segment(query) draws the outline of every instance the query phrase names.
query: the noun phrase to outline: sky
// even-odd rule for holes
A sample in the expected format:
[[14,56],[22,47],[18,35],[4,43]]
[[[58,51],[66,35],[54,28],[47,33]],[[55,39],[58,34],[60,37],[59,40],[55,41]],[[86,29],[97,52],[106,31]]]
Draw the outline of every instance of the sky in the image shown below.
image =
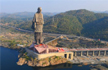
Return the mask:
[[108,0],[0,0],[0,14],[1,12],[4,13],[9,13],[24,12],[36,12],[38,7],[42,7],[42,12],[63,12],[71,10],[86,9],[92,11],[108,11]]

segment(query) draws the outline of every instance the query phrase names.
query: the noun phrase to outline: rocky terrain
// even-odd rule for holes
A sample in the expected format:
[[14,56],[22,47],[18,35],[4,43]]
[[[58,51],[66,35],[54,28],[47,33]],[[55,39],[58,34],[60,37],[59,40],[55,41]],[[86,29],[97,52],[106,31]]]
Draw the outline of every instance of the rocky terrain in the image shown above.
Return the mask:
[[[15,49],[20,47],[16,45],[19,44],[25,46],[23,47],[28,47],[29,46],[33,43],[34,39],[34,34],[32,33],[28,33],[19,31],[11,28],[1,27],[0,28],[0,46],[2,46],[8,48]],[[55,38],[57,36],[51,36],[47,34],[43,34],[44,42],[44,43],[51,40]]]
[[58,42],[57,46],[62,47],[67,46],[65,47],[72,48],[107,48],[108,44],[108,43],[105,43],[100,40],[94,40],[87,38],[79,37],[81,38],[76,37],[72,36],[74,37],[70,36],[72,37],[67,37],[63,39],[59,39]]
[[91,65],[92,68],[89,70],[108,70],[108,63],[107,63],[103,65],[99,65],[93,66]]
[[59,56],[55,56],[49,57],[42,59],[39,60],[35,58],[33,58],[27,55],[27,52],[23,52],[26,50],[22,49],[24,50],[20,50],[20,54],[18,55],[19,61],[17,63],[18,65],[22,65],[27,64],[29,66],[35,67],[35,66],[39,67],[43,67],[47,66],[60,64],[68,62],[67,61],[67,59],[65,58],[63,58]]

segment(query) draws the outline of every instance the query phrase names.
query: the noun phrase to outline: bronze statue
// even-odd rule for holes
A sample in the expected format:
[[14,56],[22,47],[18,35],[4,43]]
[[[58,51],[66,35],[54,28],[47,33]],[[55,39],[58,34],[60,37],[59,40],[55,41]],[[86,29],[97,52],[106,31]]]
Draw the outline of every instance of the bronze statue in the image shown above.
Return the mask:
[[42,9],[43,8],[39,7],[38,10],[34,15],[32,23],[32,28],[34,31],[34,35],[35,43],[38,44],[42,44],[43,42],[42,36],[43,30],[44,19],[43,18],[43,14],[41,13]]

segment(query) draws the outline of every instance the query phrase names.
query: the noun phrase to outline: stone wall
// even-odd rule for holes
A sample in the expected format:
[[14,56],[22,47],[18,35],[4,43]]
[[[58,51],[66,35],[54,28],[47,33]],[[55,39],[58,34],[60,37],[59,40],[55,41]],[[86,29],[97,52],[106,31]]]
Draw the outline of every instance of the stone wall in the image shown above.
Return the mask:
[[29,53],[27,54],[33,57],[36,57],[37,59],[41,59],[53,56],[61,56],[66,58],[69,59],[73,60],[73,52],[59,52],[49,53],[43,54],[39,54],[35,52],[33,52],[33,51],[26,48],[26,51]]
[[33,51],[28,49],[29,48],[25,48],[26,52],[27,50],[28,55],[34,57],[38,58],[39,57],[38,53],[34,52]]

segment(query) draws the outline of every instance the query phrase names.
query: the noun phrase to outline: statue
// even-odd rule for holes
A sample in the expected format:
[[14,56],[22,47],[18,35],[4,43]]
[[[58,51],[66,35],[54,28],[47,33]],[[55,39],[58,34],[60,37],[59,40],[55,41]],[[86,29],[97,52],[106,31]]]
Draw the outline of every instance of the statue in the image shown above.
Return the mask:
[[39,7],[38,10],[34,15],[32,23],[32,29],[34,30],[34,34],[35,44],[39,44],[38,45],[43,43],[42,32],[43,34],[43,25],[44,23],[43,14],[41,13],[42,9],[43,8]]

